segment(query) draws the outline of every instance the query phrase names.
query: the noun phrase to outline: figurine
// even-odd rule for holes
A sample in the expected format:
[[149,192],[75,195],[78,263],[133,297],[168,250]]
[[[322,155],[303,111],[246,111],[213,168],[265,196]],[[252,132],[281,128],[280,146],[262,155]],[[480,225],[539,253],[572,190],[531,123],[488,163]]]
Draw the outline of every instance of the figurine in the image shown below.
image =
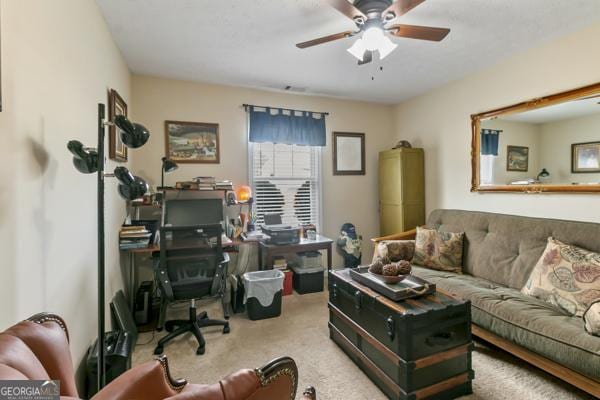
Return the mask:
[[341,228],[340,235],[336,243],[344,258],[344,266],[347,268],[353,268],[359,266],[361,262],[361,252],[362,236],[356,234],[355,226],[351,223],[344,223]]
[[406,140],[399,140],[394,148],[394,149],[399,148],[412,148],[412,145]]

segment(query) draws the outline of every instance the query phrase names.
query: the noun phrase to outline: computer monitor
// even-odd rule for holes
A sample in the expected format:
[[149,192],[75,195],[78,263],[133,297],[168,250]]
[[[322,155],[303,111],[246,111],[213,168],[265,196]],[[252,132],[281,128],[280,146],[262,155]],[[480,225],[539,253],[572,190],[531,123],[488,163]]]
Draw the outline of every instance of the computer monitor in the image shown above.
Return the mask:
[[168,200],[165,204],[165,217],[164,221],[165,225],[178,226],[185,226],[220,223],[223,221],[223,199],[178,199],[176,200]]

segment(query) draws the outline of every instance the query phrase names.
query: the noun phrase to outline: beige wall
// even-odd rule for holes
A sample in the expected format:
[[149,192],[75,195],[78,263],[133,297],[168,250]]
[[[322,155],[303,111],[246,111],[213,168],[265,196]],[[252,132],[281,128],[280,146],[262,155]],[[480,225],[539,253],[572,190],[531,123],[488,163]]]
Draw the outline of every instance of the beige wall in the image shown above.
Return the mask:
[[[498,184],[508,184],[513,181],[527,179],[535,179],[539,171],[539,153],[540,149],[539,142],[539,134],[540,130],[539,125],[514,121],[507,121],[499,119],[490,120],[482,121],[481,127],[487,129],[501,130],[498,148],[498,155],[495,160],[493,172],[494,174],[493,183]],[[529,163],[527,172],[511,171],[507,171],[507,146],[523,146],[529,148]]]
[[[220,179],[231,179],[236,184],[248,183],[247,158],[247,123],[243,103],[329,112],[326,122],[327,128],[327,146],[322,153],[323,199],[323,234],[336,238],[342,224],[349,221],[355,224],[358,232],[368,239],[378,234],[377,160],[379,151],[391,147],[392,139],[392,107],[383,105],[290,94],[155,78],[134,75],[132,83],[133,99],[136,120],[143,121],[152,134],[149,143],[138,151],[134,164],[135,170],[153,185],[160,183],[161,158],[165,153],[164,120],[174,120],[218,123],[220,131],[221,163],[217,165],[203,164],[186,164],[167,176],[166,181],[172,185],[179,180],[187,180],[200,175],[215,176]],[[366,132],[366,176],[332,176],[331,131]],[[364,241],[366,260],[371,256],[371,246],[369,240]],[[340,266],[341,259],[336,256],[335,263]]]
[[[85,145],[96,146],[97,102],[107,102],[107,89],[116,88],[127,102],[130,98],[130,74],[93,0],[10,0],[1,2],[2,28],[2,90],[3,110],[0,114],[0,129],[3,143],[0,147],[0,239],[2,256],[0,302],[0,330],[37,312],[46,311],[57,313],[64,317],[70,329],[71,349],[76,366],[81,361],[88,346],[96,336],[96,175],[82,175],[74,169],[66,144],[69,139],[80,139]],[[107,268],[107,296],[122,286],[116,233],[124,215],[124,204],[117,196],[114,183],[109,181],[106,194]]]
[[597,208],[599,197],[595,195],[574,195],[562,194],[540,195],[504,194],[484,194],[470,193],[471,167],[470,157],[471,145],[470,115],[546,95],[582,86],[600,81],[600,55],[597,51],[597,39],[600,35],[600,23],[592,27],[513,57],[487,70],[400,104],[395,108],[395,127],[397,139],[406,139],[425,149],[426,163],[426,204],[429,211],[436,208],[453,208],[490,211],[526,215],[582,220],[600,221],[600,214],[591,211]]
[[[105,102],[108,88],[118,89],[137,119],[154,133],[148,145],[130,153],[132,169],[156,185],[160,175],[160,159],[164,153],[164,119],[212,122],[220,123],[222,161],[220,165],[185,165],[167,179],[169,183],[199,175],[213,175],[243,183],[247,181],[246,116],[240,104],[251,103],[330,112],[327,122],[328,144],[322,154],[324,234],[335,237],[342,222],[353,221],[365,239],[377,235],[377,152],[391,147],[397,139],[407,139],[426,150],[427,208],[450,207],[599,221],[600,215],[589,212],[596,208],[597,196],[565,195],[535,196],[470,193],[470,114],[600,81],[600,55],[595,51],[600,25],[512,58],[491,69],[393,107],[381,105],[136,76],[130,81],[130,74],[93,0],[11,0],[1,2],[2,26],[2,93],[4,110],[0,114],[0,128],[3,139],[0,149],[0,239],[3,261],[0,297],[0,324],[2,328],[43,309],[61,314],[70,326],[73,358],[77,365],[96,334],[96,244],[95,177],[76,173],[65,145],[69,139],[76,138],[91,146],[95,143],[97,102]],[[365,132],[367,136],[367,176],[332,176],[331,131]],[[124,215],[124,205],[117,195],[113,181],[107,185],[107,298],[122,285],[116,234]],[[370,254],[370,243],[365,241],[365,254]]]
[[600,113],[587,116],[563,120],[539,125],[541,128],[541,149],[540,160],[542,164],[546,165],[551,174],[550,182],[555,183],[568,183],[577,182],[581,183],[588,182],[600,182],[600,173],[571,173],[571,144],[576,143],[593,142],[600,141]]

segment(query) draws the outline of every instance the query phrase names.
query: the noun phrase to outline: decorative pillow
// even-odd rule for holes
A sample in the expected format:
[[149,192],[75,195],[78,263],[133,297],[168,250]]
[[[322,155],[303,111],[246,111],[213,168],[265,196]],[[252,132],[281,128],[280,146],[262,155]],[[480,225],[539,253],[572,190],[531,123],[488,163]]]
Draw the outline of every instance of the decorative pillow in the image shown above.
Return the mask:
[[532,271],[530,277],[521,291],[524,294],[532,296],[558,306],[570,315],[582,316],[584,312],[591,304],[600,299],[600,254],[596,253],[571,245],[565,244],[549,236],[546,249]]
[[464,233],[460,233],[444,232],[424,227],[417,227],[417,231],[415,243],[415,253],[412,262],[419,265],[433,269],[458,273],[462,273],[462,260]]
[[415,250],[415,240],[385,240],[387,241],[382,241],[377,244],[376,254],[382,258],[389,258],[391,262],[396,262],[402,260],[410,261],[413,257]]
[[600,299],[593,302],[588,308],[583,315],[585,330],[590,334],[596,336],[600,336]]

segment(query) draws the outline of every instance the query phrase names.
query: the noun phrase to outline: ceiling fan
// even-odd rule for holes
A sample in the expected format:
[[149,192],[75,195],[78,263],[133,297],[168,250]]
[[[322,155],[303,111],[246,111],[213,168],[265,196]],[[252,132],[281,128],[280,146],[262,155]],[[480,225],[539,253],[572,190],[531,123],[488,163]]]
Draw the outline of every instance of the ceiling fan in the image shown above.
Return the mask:
[[352,20],[357,25],[357,30],[341,32],[296,44],[297,47],[302,49],[340,39],[361,35],[347,51],[358,59],[359,65],[371,62],[375,51],[379,53],[380,59],[386,58],[397,46],[386,33],[398,37],[435,41],[442,41],[448,34],[451,29],[401,24],[388,25],[392,20],[405,14],[426,0],[356,0],[352,3],[348,0],[326,0],[330,5]]

